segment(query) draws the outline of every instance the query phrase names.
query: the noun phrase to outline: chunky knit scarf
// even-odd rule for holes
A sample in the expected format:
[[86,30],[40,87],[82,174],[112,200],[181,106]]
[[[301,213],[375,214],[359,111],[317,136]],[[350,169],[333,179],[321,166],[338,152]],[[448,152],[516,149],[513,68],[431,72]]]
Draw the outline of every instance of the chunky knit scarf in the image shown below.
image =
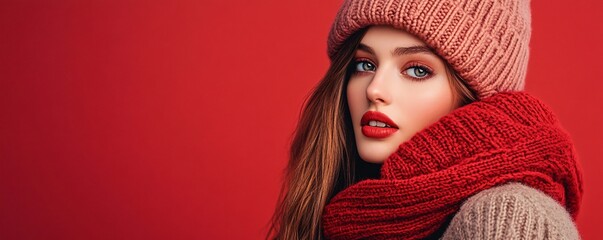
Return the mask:
[[563,205],[575,219],[578,210],[582,192],[582,182],[573,145],[551,110],[540,101],[524,92],[507,92],[498,94],[455,110],[420,132],[404,143],[383,163],[380,179],[366,180],[356,183],[336,195],[326,207],[323,216],[323,228],[326,239],[420,239],[430,236],[458,211],[463,201],[481,191],[508,182],[519,182],[542,191]]

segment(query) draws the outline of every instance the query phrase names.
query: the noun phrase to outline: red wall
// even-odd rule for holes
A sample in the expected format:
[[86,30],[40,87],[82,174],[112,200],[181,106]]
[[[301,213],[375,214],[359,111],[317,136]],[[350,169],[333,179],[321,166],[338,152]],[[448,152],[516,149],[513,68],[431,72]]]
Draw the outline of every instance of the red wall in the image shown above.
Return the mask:
[[[217,1],[86,1],[74,0],[52,1],[4,1],[0,5],[0,239],[261,239],[274,206],[286,157],[286,151],[303,99],[327,69],[326,35],[340,1]],[[603,208],[598,202],[603,198],[602,179],[603,114],[601,99],[603,72],[603,26],[598,16],[603,12],[603,1],[533,1],[533,40],[527,88],[553,107],[574,139],[584,168],[585,194],[578,224],[584,239],[596,239],[599,234],[598,224]]]

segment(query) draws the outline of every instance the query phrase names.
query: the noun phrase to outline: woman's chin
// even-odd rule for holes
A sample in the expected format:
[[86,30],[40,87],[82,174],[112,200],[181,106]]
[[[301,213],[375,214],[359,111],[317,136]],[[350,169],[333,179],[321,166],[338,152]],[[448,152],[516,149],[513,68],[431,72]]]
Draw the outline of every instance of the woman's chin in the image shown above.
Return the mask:
[[381,141],[366,141],[360,142],[360,146],[357,146],[359,156],[366,162],[373,163],[382,163],[398,149],[399,145],[399,140],[395,139],[394,141],[385,142]]
[[379,164],[384,162],[391,154],[378,154],[372,153],[370,154],[360,154],[361,159],[362,159],[366,162]]

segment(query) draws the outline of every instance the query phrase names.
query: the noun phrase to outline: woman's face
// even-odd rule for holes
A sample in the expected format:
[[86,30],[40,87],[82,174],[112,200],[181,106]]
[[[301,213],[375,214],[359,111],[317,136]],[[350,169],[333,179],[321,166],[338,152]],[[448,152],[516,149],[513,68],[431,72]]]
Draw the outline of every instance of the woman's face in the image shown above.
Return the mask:
[[347,86],[347,99],[352,120],[357,148],[360,156],[365,161],[375,163],[382,163],[396,150],[400,144],[408,140],[416,133],[431,124],[457,107],[450,83],[449,76],[446,71],[445,63],[420,40],[409,33],[386,26],[374,26],[369,29],[363,38],[357,50],[352,65],[353,71]]

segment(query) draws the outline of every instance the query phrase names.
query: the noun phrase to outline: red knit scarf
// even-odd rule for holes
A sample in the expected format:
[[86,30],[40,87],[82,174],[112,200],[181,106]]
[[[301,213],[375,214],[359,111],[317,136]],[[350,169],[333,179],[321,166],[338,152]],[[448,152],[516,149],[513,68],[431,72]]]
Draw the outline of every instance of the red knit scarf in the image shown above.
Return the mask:
[[519,182],[542,191],[561,203],[575,219],[578,210],[582,192],[582,182],[573,145],[551,110],[538,100],[524,92],[498,94],[455,110],[402,144],[384,163],[381,170],[381,178],[377,180],[364,180],[349,187],[336,195],[326,207],[323,216],[323,228],[326,239],[420,239],[431,235],[458,211],[463,201],[481,191],[508,182]]

